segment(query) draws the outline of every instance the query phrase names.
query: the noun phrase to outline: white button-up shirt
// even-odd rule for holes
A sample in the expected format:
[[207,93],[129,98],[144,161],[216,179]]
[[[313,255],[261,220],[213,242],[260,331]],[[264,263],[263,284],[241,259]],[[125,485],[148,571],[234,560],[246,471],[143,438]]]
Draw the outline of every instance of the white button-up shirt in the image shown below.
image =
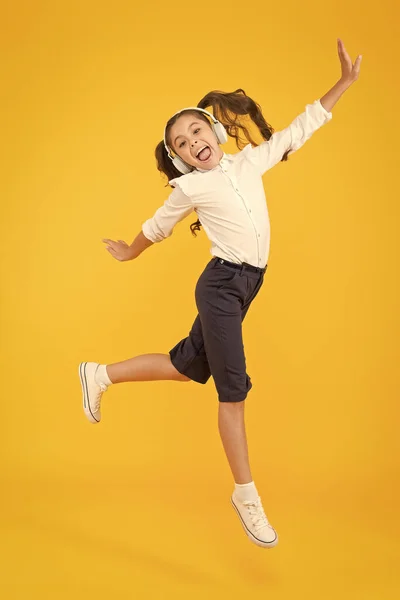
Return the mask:
[[262,268],[266,266],[268,260],[270,244],[270,223],[262,175],[279,162],[290,147],[296,152],[310,137],[313,133],[332,118],[332,113],[325,110],[318,99],[312,104],[306,105],[306,109],[286,128],[273,134],[270,139],[253,148],[250,143],[240,152],[233,154],[224,154],[217,166],[209,170],[198,169],[169,181],[174,188],[162,207],[155,212],[154,216],[142,225],[143,234],[152,242],[160,242],[171,235],[175,225],[194,211],[198,216],[205,232],[211,242],[211,254],[238,264],[245,262]]

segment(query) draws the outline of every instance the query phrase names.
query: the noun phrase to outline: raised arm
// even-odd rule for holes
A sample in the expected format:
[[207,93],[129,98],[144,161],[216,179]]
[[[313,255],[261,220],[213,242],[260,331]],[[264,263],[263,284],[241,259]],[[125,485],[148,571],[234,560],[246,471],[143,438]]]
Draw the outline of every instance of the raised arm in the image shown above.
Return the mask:
[[334,106],[345,91],[358,79],[361,65],[362,55],[359,54],[353,66],[351,59],[344,46],[342,40],[338,37],[338,53],[341,64],[341,68],[342,72],[340,80],[320,99],[322,105],[327,111],[331,111]]
[[273,134],[270,139],[253,148],[249,145],[243,150],[251,161],[256,164],[262,175],[279,162],[287,150],[297,151],[310,137],[313,133],[332,118],[331,110],[345,91],[358,79],[362,55],[359,55],[353,65],[342,41],[338,38],[338,52],[342,72],[339,81],[323,96],[312,104],[306,106],[306,110],[300,115],[286,128]]

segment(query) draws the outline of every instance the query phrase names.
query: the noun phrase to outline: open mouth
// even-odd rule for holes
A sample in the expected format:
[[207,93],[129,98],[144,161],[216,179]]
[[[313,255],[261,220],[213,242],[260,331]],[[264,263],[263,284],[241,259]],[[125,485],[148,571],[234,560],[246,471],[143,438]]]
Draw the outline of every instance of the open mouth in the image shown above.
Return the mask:
[[210,159],[211,155],[211,150],[209,146],[205,146],[196,156],[199,161],[202,162],[206,162]]

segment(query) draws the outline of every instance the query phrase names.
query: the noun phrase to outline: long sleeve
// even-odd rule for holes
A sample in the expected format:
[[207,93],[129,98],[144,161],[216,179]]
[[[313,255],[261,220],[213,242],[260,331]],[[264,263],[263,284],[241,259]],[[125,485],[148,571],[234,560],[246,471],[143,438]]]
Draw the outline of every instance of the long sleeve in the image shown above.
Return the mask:
[[182,220],[194,210],[194,208],[190,198],[184,194],[182,190],[177,185],[162,206],[155,212],[154,216],[146,221],[142,226],[142,231],[146,238],[155,243],[160,242],[171,235],[176,224]]
[[299,149],[312,135],[317,130],[323,125],[332,119],[332,113],[325,110],[318,99],[312,104],[308,104],[304,112],[294,119],[294,121],[286,128],[273,134],[270,139],[253,148],[250,144],[243,150],[250,161],[258,167],[261,175],[281,161],[284,154],[290,147],[293,152]]

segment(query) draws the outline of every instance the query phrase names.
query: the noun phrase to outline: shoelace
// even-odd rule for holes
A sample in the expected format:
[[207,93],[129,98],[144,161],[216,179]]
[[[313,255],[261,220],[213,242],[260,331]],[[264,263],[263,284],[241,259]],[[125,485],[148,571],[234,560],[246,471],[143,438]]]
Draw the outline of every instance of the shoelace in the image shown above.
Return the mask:
[[266,526],[270,526],[270,523],[269,523],[262,506],[260,496],[257,500],[253,501],[243,501],[243,505],[247,507],[249,513],[256,532],[257,532],[261,529]]
[[107,391],[108,387],[105,384],[101,383],[97,384],[97,381],[96,383],[99,388],[98,392],[97,392],[95,400],[93,409],[95,413],[99,409],[101,397],[103,393],[103,392]]

